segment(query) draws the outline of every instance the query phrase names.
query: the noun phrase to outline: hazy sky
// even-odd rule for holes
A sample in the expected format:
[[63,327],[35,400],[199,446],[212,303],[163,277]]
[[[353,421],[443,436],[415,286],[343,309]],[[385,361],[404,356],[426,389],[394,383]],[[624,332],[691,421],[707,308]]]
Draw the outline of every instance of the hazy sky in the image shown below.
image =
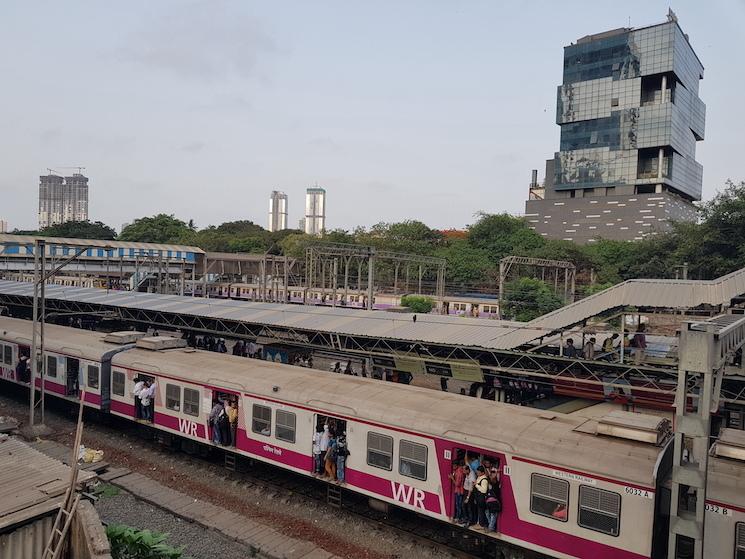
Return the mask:
[[50,168],[83,165],[90,180],[90,217],[117,227],[137,217],[166,211],[201,226],[248,218],[266,227],[269,191],[280,188],[289,195],[290,224],[295,226],[303,210],[304,189],[317,183],[328,190],[327,227],[347,227],[416,218],[438,228],[465,227],[477,211],[522,213],[532,167],[542,179],[544,163],[558,147],[559,128],[555,123],[556,87],[562,79],[562,47],[584,35],[627,25],[642,26],[663,21],[670,4],[706,68],[700,94],[707,106],[706,141],[699,143],[697,159],[704,165],[704,197],[709,198],[728,178],[745,179],[743,128],[745,117],[742,30],[745,19],[745,1],[587,1],[583,2],[415,1],[125,1],[0,1],[0,162],[0,216],[19,229],[36,227],[39,174]]

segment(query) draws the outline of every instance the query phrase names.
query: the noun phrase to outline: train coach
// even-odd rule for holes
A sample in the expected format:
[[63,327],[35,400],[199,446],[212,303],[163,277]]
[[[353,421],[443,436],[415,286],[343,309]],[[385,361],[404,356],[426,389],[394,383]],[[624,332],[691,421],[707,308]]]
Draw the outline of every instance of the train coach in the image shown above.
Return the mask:
[[[453,487],[449,478],[455,460],[466,453],[487,458],[501,470],[501,507],[496,534],[482,534],[487,541],[510,549],[509,558],[534,557],[633,559],[666,557],[671,451],[669,432],[651,428],[665,424],[650,416],[619,413],[607,418],[592,419],[479,400],[465,400],[457,395],[411,387],[184,348],[153,350],[163,339],[143,339],[134,344],[106,343],[103,334],[50,325],[46,329],[44,358],[57,360],[56,378],[69,388],[77,370],[77,388],[97,394],[97,401],[86,398],[86,405],[129,420],[135,420],[135,403],[131,394],[135,379],[150,379],[156,383],[152,428],[189,444],[212,445],[208,416],[215,400],[229,398],[238,401],[239,419],[234,445],[224,450],[309,476],[313,475],[312,437],[319,425],[331,420],[347,432],[346,490],[447,523],[454,513]],[[736,453],[715,450],[712,458],[706,525],[706,557],[743,557],[745,537],[745,462],[732,458]],[[13,362],[29,348],[31,322],[0,317],[1,378],[16,383]],[[49,394],[75,400],[77,392],[60,393],[56,385],[46,384]],[[624,439],[641,424],[647,425],[639,440]],[[67,358],[79,360],[79,367],[67,366]],[[97,368],[100,374],[90,376],[91,367]]]

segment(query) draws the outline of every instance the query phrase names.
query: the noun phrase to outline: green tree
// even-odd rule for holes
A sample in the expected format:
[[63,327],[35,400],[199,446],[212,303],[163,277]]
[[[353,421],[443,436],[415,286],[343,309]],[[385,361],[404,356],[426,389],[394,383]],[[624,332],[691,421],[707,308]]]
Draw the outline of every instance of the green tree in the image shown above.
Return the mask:
[[318,237],[313,236],[302,233],[293,233],[278,241],[284,255],[297,258],[303,258],[305,255],[305,249],[313,243],[318,243],[319,241]]
[[521,278],[505,285],[505,296],[502,311],[504,316],[517,321],[527,322],[537,317],[564,306],[562,301],[545,282],[532,278]]
[[113,240],[117,237],[114,229],[99,221],[94,222],[86,221],[70,221],[60,224],[50,226],[39,231],[38,235],[53,237],[61,237],[87,239],[108,240]]
[[446,259],[446,280],[449,285],[461,287],[484,286],[493,286],[497,271],[497,267],[486,250],[473,247],[464,239],[455,239],[449,241],[447,245],[440,248],[435,252],[435,256]]
[[145,217],[137,219],[131,224],[124,228],[119,236],[119,240],[134,242],[167,243],[182,243],[190,241],[193,237],[193,233],[187,223],[174,217],[173,215],[161,214],[150,217]]
[[505,256],[512,254],[517,255],[527,255],[530,251],[535,251],[545,245],[545,240],[533,230],[529,228],[525,220],[506,214],[490,214],[480,213],[478,221],[468,228],[468,242],[474,247],[487,251],[491,259],[496,262]]
[[420,295],[406,295],[401,298],[401,305],[410,309],[414,312],[422,314],[431,312],[435,304],[433,299],[429,297]]
[[355,230],[355,241],[360,244],[370,245],[382,250],[426,255],[430,255],[442,240],[444,236],[438,231],[430,228],[422,222],[414,220],[408,220],[400,223],[389,223],[381,222],[373,226],[369,230],[359,229]]

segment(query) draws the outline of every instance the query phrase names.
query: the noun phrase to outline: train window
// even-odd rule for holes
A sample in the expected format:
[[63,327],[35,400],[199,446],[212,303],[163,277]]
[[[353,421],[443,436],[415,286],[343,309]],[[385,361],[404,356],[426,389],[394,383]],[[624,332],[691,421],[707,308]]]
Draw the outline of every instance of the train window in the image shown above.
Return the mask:
[[739,522],[736,524],[735,537],[735,559],[745,559],[745,522]]
[[180,411],[181,407],[181,387],[173,384],[166,384],[166,395],[165,400],[166,408],[176,411]]
[[5,345],[3,351],[3,355],[4,363],[10,366],[14,365],[13,364],[12,351],[12,346],[8,345]]
[[47,356],[47,363],[46,376],[53,377],[57,377],[57,356]]
[[87,365],[87,384],[90,388],[97,389],[99,388],[99,367],[92,365]]
[[614,536],[619,536],[621,498],[620,494],[588,486],[581,485],[579,493],[579,511],[578,522],[579,526]]
[[254,404],[252,414],[252,432],[267,436],[271,436],[271,408],[265,406]]
[[427,446],[404,440],[401,440],[399,444],[399,473],[405,476],[415,478],[421,480],[426,480],[427,476]]
[[393,440],[391,437],[372,432],[368,432],[367,439],[367,461],[368,465],[387,470],[392,470]]
[[569,486],[569,482],[552,477],[539,474],[532,474],[531,479],[531,494],[530,511],[534,513],[561,521],[566,523],[568,514]]
[[295,444],[296,414],[282,410],[276,410],[276,424],[275,435],[277,439]]
[[199,398],[200,394],[198,390],[184,388],[183,400],[183,413],[194,416],[199,416]]
[[125,373],[118,371],[114,371],[112,374],[112,390],[113,394],[120,396],[124,396],[125,392]]

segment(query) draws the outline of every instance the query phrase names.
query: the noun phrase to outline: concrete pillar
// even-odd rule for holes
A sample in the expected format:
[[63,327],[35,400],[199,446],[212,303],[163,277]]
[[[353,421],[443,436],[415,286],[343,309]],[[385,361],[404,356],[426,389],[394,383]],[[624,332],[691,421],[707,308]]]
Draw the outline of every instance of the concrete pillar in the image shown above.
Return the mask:
[[662,179],[663,177],[663,172],[664,152],[664,148],[660,147],[658,153],[658,179]]

